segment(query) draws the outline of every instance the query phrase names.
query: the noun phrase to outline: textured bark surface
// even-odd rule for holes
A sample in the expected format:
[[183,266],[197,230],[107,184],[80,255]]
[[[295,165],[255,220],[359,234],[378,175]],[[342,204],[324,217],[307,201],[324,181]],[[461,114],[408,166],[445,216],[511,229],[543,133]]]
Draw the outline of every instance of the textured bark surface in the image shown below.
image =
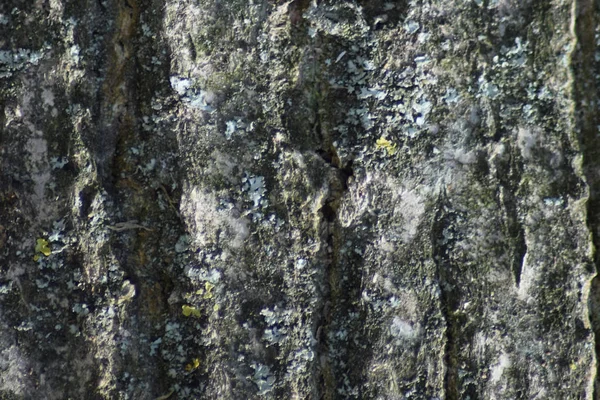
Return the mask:
[[326,0],[1,0],[0,19],[0,399],[594,399],[600,328],[600,283],[596,279],[595,243],[600,236],[600,146],[597,130],[597,5],[590,0],[440,0],[434,1]]

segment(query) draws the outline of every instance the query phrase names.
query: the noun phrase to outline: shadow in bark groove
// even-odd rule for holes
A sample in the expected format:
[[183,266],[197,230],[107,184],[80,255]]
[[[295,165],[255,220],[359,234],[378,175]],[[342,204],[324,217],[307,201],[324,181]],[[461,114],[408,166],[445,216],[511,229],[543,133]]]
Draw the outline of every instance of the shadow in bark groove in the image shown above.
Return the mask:
[[452,212],[445,193],[440,193],[436,206],[436,213],[432,222],[431,234],[432,257],[436,267],[437,277],[440,290],[441,309],[446,323],[446,343],[444,351],[445,376],[444,381],[444,390],[447,400],[457,400],[461,398],[459,390],[458,373],[459,330],[459,321],[453,316],[459,305],[459,294],[456,287],[456,282],[453,276],[452,266],[448,259],[449,247],[444,231],[452,225],[451,221],[457,217]]
[[505,234],[509,242],[510,263],[516,287],[519,287],[523,265],[523,260],[527,251],[524,229],[519,219],[518,208],[518,191],[522,173],[522,166],[517,155],[517,150],[511,145],[508,158],[504,165],[499,165],[498,170],[497,178],[500,183],[499,192],[499,200],[503,209],[504,228]]
[[[600,139],[598,135],[598,125],[600,121],[597,111],[599,79],[600,75],[600,62],[595,58],[596,46],[596,24],[600,9],[600,3],[589,0],[576,0],[574,6],[573,25],[577,41],[577,47],[572,55],[571,64],[571,72],[573,76],[572,87],[575,106],[575,133],[580,143],[583,156],[583,170],[589,192],[587,207],[587,222],[592,235],[592,240],[595,247],[594,263],[593,267],[597,275],[600,262],[600,209]],[[591,281],[588,307],[590,321],[595,343],[596,370],[594,375],[594,388],[593,399],[600,398],[600,364],[597,360],[600,356],[600,276],[596,275]]]

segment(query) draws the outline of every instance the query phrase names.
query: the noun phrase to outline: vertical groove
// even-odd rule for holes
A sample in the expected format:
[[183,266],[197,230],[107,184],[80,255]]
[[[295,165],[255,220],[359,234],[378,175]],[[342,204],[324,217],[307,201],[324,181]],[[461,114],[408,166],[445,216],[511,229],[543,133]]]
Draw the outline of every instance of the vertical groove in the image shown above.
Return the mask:
[[323,285],[327,288],[323,301],[323,308],[321,313],[322,327],[320,334],[322,354],[318,358],[322,359],[320,394],[319,398],[328,399],[336,398],[336,379],[332,362],[327,356],[329,345],[327,337],[334,319],[334,311],[343,306],[345,290],[341,287],[341,272],[340,249],[342,241],[342,234],[339,219],[339,209],[343,195],[347,189],[347,178],[352,175],[351,165],[342,168],[341,162],[334,145],[333,141],[320,112],[320,107],[317,103],[316,115],[317,115],[316,133],[321,142],[321,148],[316,151],[325,162],[326,168],[329,168],[329,194],[320,211],[322,215],[321,223],[324,227],[324,239],[326,251],[324,267],[326,281]]
[[135,66],[135,49],[133,41],[136,33],[139,16],[139,8],[135,1],[124,0],[116,2],[115,29],[108,48],[109,59],[108,68],[101,95],[101,134],[97,136],[95,146],[100,150],[96,158],[98,172],[105,185],[112,186],[110,174],[115,158],[115,152],[117,148],[117,144],[123,134],[129,132],[134,129],[135,123],[134,107],[135,101],[134,87],[132,87],[132,78]]
[[[572,96],[572,114],[574,121],[573,131],[576,136],[572,140],[579,149],[583,157],[580,174],[587,184],[587,223],[590,231],[591,241],[596,249],[600,244],[599,238],[600,220],[600,193],[599,189],[600,175],[600,142],[598,135],[596,111],[597,105],[597,97],[595,79],[595,8],[593,0],[574,0],[572,7],[571,32],[573,36],[572,51],[570,55],[570,88]],[[588,299],[589,322],[594,336],[595,353],[587,395],[588,399],[597,399],[600,395],[600,389],[598,379],[598,366],[597,359],[600,352],[600,281],[596,275],[591,281],[591,285],[585,285],[583,289],[583,300]],[[597,254],[593,249],[590,253],[597,270],[599,260]]]
[[500,181],[499,190],[500,201],[504,211],[504,230],[509,242],[510,263],[515,282],[516,287],[520,286],[524,258],[527,252],[524,229],[519,219],[517,208],[518,206],[518,194],[519,184],[521,180],[521,168],[516,160],[515,148],[510,150],[510,161],[504,166],[504,170],[496,177]]
[[450,400],[458,400],[460,396],[458,381],[458,369],[457,354],[458,348],[457,341],[458,327],[452,315],[454,308],[452,303],[455,301],[452,291],[452,287],[444,261],[447,255],[447,250],[444,244],[444,229],[447,225],[448,217],[446,207],[446,193],[441,193],[437,201],[436,208],[436,212],[432,222],[431,235],[432,258],[436,266],[436,271],[438,283],[440,291],[440,307],[446,326],[445,332],[446,340],[443,357],[444,363],[444,390],[445,399]]

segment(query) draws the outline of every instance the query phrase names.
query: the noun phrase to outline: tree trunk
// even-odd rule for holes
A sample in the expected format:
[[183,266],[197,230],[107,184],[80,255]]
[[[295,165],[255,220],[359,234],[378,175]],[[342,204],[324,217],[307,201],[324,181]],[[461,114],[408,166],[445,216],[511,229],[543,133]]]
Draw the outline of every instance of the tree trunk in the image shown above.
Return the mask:
[[600,234],[600,146],[597,125],[597,4],[589,0],[327,0],[2,0],[0,11],[0,399],[595,399],[596,352],[600,350],[600,282],[595,281],[595,250]]

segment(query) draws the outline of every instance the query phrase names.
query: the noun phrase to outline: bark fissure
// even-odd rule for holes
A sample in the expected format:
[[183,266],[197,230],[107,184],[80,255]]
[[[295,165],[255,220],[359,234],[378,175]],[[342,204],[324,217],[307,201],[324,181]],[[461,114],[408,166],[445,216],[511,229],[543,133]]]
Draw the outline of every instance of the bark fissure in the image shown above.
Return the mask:
[[136,58],[134,41],[138,30],[139,8],[135,2],[119,1],[116,8],[113,37],[108,48],[108,55],[109,61],[105,79],[100,96],[102,100],[100,107],[100,130],[102,134],[97,136],[93,148],[101,150],[97,153],[96,162],[99,176],[108,189],[112,189],[114,170],[114,164],[118,159],[115,154],[118,146],[118,142],[123,140],[123,136],[129,134],[136,129],[136,122],[135,107],[136,103],[135,88],[135,74]]
[[335,360],[330,359],[328,337],[335,323],[336,313],[343,313],[342,309],[346,300],[342,286],[342,270],[340,256],[340,248],[343,240],[341,228],[338,218],[338,212],[343,197],[348,188],[348,180],[353,174],[351,161],[343,167],[329,133],[323,125],[320,109],[317,105],[317,122],[315,128],[317,136],[321,139],[321,147],[316,151],[323,160],[328,171],[328,196],[321,209],[322,221],[324,228],[323,240],[326,248],[326,253],[324,266],[326,282],[323,283],[327,289],[322,300],[323,306],[321,313],[321,319],[322,323],[318,332],[318,339],[321,344],[321,350],[316,358],[321,361],[321,376],[318,380],[321,384],[319,398],[328,399],[336,398],[337,377],[335,371]]
[[443,359],[444,365],[443,393],[445,394],[445,398],[451,400],[458,400],[460,397],[458,377],[459,368],[458,363],[458,344],[457,337],[459,328],[453,314],[455,310],[456,296],[455,289],[450,279],[449,272],[450,267],[447,259],[448,251],[446,238],[444,236],[444,232],[450,225],[448,222],[451,217],[449,214],[446,193],[441,193],[438,198],[435,205],[435,214],[433,218],[431,229],[431,237],[432,259],[436,266],[436,278],[438,282],[440,293],[440,308],[445,324],[445,342]]
[[501,171],[498,175],[498,179],[500,183],[499,192],[499,197],[504,213],[504,229],[508,241],[510,258],[510,263],[516,287],[520,286],[522,272],[524,259],[527,251],[527,246],[525,240],[525,235],[523,226],[519,218],[518,205],[518,188],[521,178],[521,168],[518,164],[516,158],[516,149],[512,149],[510,159],[505,167],[505,171]]
[[[592,268],[596,274],[600,262],[598,251],[594,251],[600,246],[600,139],[598,135],[598,121],[597,113],[598,99],[596,78],[600,70],[600,64],[595,60],[596,45],[595,16],[598,11],[598,6],[592,0],[574,0],[572,12],[571,30],[574,37],[573,50],[571,54],[571,88],[573,99],[574,134],[583,156],[582,169],[583,178],[587,185],[587,222],[594,247],[593,262]],[[590,385],[594,388],[587,391],[588,398],[596,399],[600,394],[600,389],[598,357],[600,356],[600,279],[597,274],[591,281],[590,285],[583,288],[583,299],[588,301],[589,323],[594,337],[595,351],[595,357]]]

